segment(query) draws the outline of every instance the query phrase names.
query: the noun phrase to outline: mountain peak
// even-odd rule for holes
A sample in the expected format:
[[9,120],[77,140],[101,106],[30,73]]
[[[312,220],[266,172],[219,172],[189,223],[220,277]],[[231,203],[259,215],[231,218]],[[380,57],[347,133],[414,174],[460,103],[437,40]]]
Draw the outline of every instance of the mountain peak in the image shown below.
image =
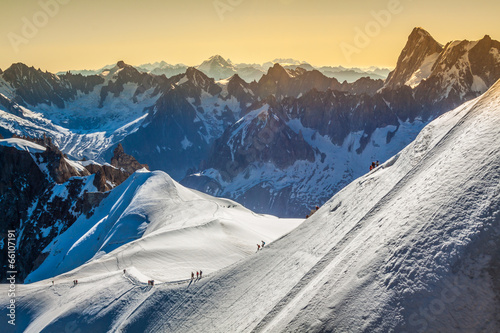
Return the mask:
[[273,76],[280,76],[284,74],[286,74],[288,77],[288,73],[285,68],[278,63],[276,63],[272,66],[274,67],[269,68],[268,73],[266,74]]
[[222,60],[226,61],[225,60],[221,55],[217,54],[209,58],[209,60]]
[[186,71],[186,73],[185,73],[188,78],[198,74],[202,74],[202,72],[196,68],[194,67],[188,67]]
[[395,70],[390,73],[384,87],[394,89],[404,85],[412,78],[417,71],[421,71],[423,66],[429,61],[429,57],[439,54],[443,50],[443,46],[439,43],[425,30],[419,27],[415,27],[409,36],[406,44],[399,57]]
[[433,38],[430,33],[421,27],[415,27],[412,31],[408,39],[424,37],[427,38]]
[[217,80],[225,79],[231,76],[237,72],[234,67],[220,55],[216,55],[211,57],[196,68],[208,76]]
[[32,66],[30,67],[23,63],[19,62],[18,63],[14,63],[8,68],[7,68],[5,72],[22,72],[26,71],[31,70],[35,71],[35,68]]
[[215,64],[219,65],[223,67],[229,67],[231,66],[229,62],[221,56],[217,54],[209,58],[208,60],[204,61],[200,67],[204,65],[205,64]]

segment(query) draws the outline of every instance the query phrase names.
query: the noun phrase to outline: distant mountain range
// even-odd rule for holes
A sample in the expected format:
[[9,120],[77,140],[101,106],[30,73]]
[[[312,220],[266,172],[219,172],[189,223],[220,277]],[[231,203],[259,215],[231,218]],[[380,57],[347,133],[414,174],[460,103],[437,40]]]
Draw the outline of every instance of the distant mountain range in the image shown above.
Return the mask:
[[[316,69],[308,70],[304,64],[290,59],[277,59],[258,81],[247,82],[237,73],[232,72],[237,66],[217,55],[196,68],[190,67],[173,76],[152,74],[157,64],[147,65],[148,73],[121,61],[100,71],[99,75],[85,75],[70,73],[57,75],[41,71],[23,64],[15,64],[0,74],[0,134],[8,138],[14,135],[36,137],[48,136],[59,149],[73,159],[85,158],[102,164],[110,159],[117,144],[121,143],[126,151],[154,170],[163,170],[185,185],[215,195],[231,198],[258,212],[290,217],[305,216],[312,206],[321,204],[354,179],[366,172],[373,160],[383,161],[399,151],[414,139],[417,133],[431,120],[485,92],[500,76],[500,43],[487,36],[478,41],[455,41],[441,46],[422,28],[414,28],[396,66],[385,81],[365,77],[350,83],[331,78]],[[217,80],[207,75],[203,71],[219,75]]]
[[[249,64],[243,63],[235,64],[219,55],[215,55],[206,60],[199,65],[193,66],[208,76],[217,80],[227,79],[237,73],[245,82],[259,81],[262,76],[272,67],[277,63],[287,69],[296,69],[300,67],[309,71],[316,69],[329,78],[334,78],[341,82],[346,81],[350,83],[364,77],[368,77],[372,79],[386,79],[391,70],[387,68],[370,67],[365,69],[359,68],[347,68],[340,66],[333,67],[329,66],[314,66],[308,63],[292,59],[274,59],[273,61],[262,64]],[[158,75],[163,75],[169,77],[181,74],[187,70],[189,66],[182,64],[171,65],[164,61],[145,64],[134,66],[138,71]],[[113,65],[108,65],[96,70],[69,70],[73,74],[81,74],[85,76],[94,75],[99,75],[106,70],[115,66]],[[56,73],[60,75],[67,73],[67,71]]]

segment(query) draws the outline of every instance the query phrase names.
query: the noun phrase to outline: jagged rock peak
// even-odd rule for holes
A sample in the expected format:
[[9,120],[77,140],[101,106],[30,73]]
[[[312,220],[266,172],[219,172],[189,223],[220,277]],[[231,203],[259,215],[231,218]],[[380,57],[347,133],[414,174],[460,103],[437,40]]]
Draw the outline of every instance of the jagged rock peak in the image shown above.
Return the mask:
[[420,27],[415,27],[410,34],[408,39],[410,40],[414,39],[427,38],[434,40],[434,39],[430,33],[424,29]]
[[269,68],[267,75],[269,77],[277,78],[286,77],[290,77],[289,72],[283,67],[278,63],[276,63],[272,66],[274,67]]
[[125,153],[123,147],[120,142],[113,152],[113,156],[111,160],[111,165],[119,169],[123,169],[130,174],[134,173],[134,172],[143,168],[149,169],[148,165],[144,164],[140,164],[134,157]]
[[121,143],[119,143],[115,149],[113,153],[113,157],[116,158],[117,158],[124,154],[124,149]]
[[418,27],[413,29],[403,50],[400,55],[395,69],[389,75],[386,81],[385,88],[394,89],[404,85],[412,78],[413,74],[419,70],[429,59],[428,57],[435,55],[437,60],[437,54],[443,51],[443,46],[439,43],[424,29]]
[[247,82],[243,80],[238,74],[235,74],[229,78],[228,81],[231,82],[241,82],[245,83]]
[[117,62],[118,69],[119,68],[124,68],[128,66],[123,60],[121,60]]
[[186,75],[189,77],[190,77],[196,74],[201,74],[203,73],[196,68],[194,67],[188,67],[186,71]]

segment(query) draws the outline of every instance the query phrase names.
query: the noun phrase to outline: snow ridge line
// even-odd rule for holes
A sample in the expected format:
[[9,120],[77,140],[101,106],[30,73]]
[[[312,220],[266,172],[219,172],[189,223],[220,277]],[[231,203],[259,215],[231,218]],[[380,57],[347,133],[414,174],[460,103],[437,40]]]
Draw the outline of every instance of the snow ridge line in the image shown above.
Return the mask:
[[372,207],[358,222],[354,227],[345,234],[343,238],[324,255],[302,278],[273,308],[266,316],[265,315],[250,333],[265,332],[271,328],[278,315],[285,310],[288,305],[308,286],[314,283],[317,279],[321,279],[321,274],[328,266],[352,241],[360,231],[364,229],[368,219],[372,215],[377,211],[405,186],[408,180],[423,167],[423,163],[435,149],[441,146],[472,114],[477,112],[476,108],[477,100],[470,108],[435,145],[420,158],[420,162],[411,168],[406,175],[405,175],[376,203]]

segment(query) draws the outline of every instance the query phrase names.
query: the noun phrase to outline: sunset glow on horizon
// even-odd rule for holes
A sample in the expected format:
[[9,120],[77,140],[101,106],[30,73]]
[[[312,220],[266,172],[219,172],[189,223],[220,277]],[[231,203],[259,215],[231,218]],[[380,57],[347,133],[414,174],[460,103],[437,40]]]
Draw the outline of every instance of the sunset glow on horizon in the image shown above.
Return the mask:
[[370,66],[393,67],[413,28],[419,26],[425,29],[441,44],[458,39],[478,40],[488,33],[493,39],[500,39],[500,27],[496,16],[500,9],[500,3],[487,1],[433,1],[389,0],[359,1],[351,3],[323,0],[193,0],[189,1],[147,0],[141,2],[125,0],[119,1],[43,0],[30,2],[2,1],[1,8],[6,15],[0,22],[2,34],[1,41],[0,68],[5,69],[13,63],[19,62],[53,72],[75,69],[96,69],[120,60],[133,65],[163,61],[172,64],[181,63],[192,66],[197,65],[211,56],[218,54],[237,63],[263,63],[278,58],[292,58],[320,66],[366,67]]

